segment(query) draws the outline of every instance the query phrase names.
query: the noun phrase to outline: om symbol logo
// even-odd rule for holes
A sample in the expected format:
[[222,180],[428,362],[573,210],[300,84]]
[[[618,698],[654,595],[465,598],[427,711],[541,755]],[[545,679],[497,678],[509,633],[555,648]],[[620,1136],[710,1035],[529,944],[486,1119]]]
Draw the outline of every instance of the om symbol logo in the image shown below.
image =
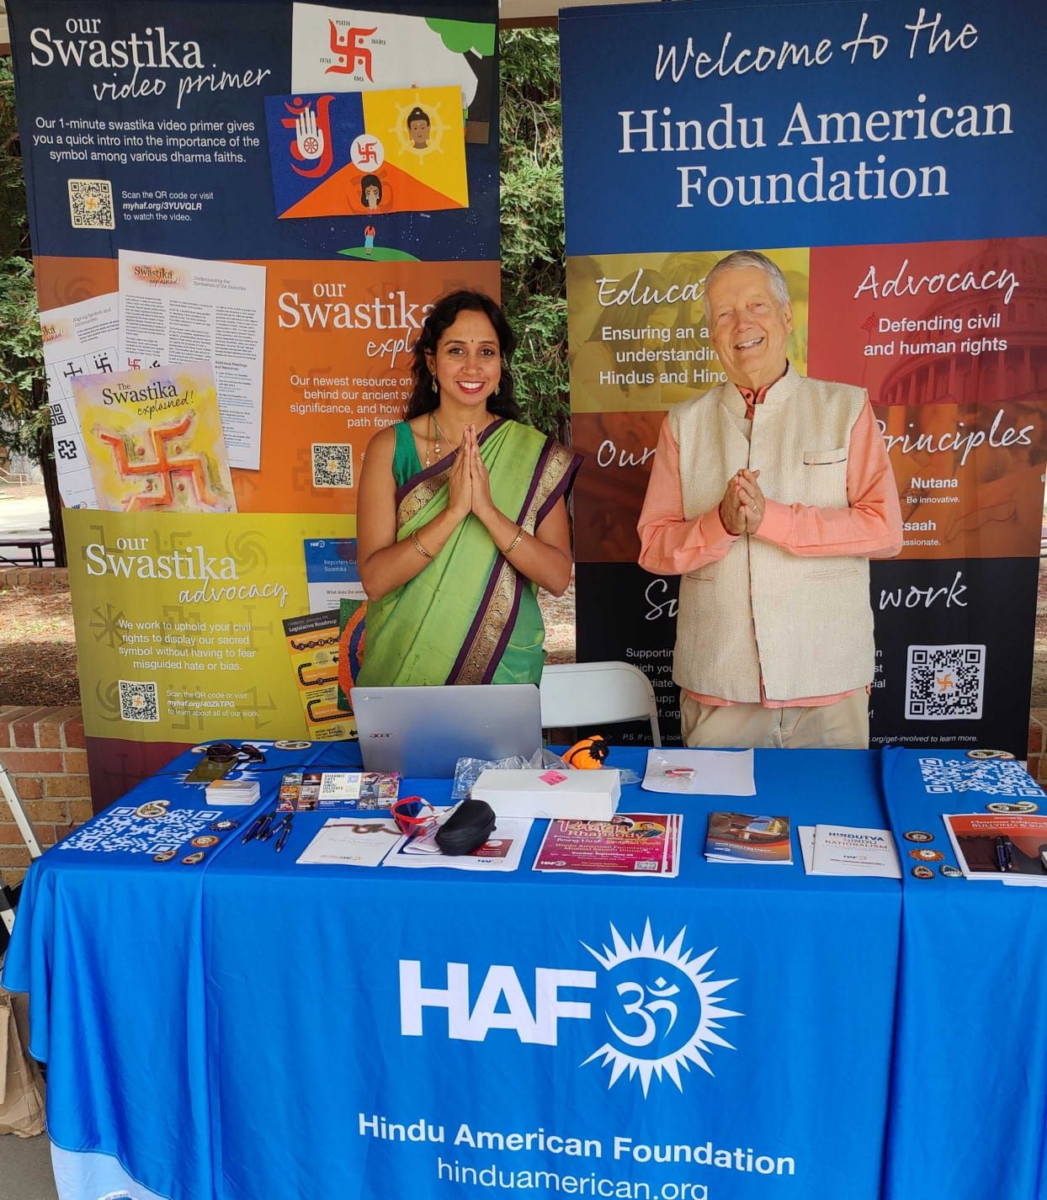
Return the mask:
[[686,929],[681,929],[670,943],[664,936],[656,942],[648,920],[641,938],[624,938],[612,924],[610,941],[598,950],[585,944],[585,948],[607,972],[598,986],[603,999],[604,1018],[610,1037],[582,1062],[582,1066],[595,1061],[610,1068],[609,1089],[624,1075],[639,1081],[646,1099],[652,1081],[668,1078],[682,1092],[684,1076],[695,1066],[710,1076],[714,1074],[707,1060],[714,1048],[735,1049],[722,1033],[724,1020],[744,1015],[725,1006],[723,990],[738,981],[733,979],[717,980],[709,963],[716,952],[716,946],[698,955],[685,943]]
[[[668,1025],[663,1032],[663,1037],[671,1031],[678,1017],[678,1007],[669,997],[680,995],[680,988],[659,976],[653,988],[631,981],[618,984],[616,991],[620,997],[633,996],[633,1003],[623,1004],[623,1012],[629,1016],[638,1018],[643,1031],[636,1035],[631,1035],[618,1028],[608,1014],[608,1022],[617,1039],[624,1044],[636,1048],[642,1048],[651,1045],[658,1035],[658,1025],[653,1014],[664,1012],[670,1014]],[[645,1002],[647,995],[652,998]]]

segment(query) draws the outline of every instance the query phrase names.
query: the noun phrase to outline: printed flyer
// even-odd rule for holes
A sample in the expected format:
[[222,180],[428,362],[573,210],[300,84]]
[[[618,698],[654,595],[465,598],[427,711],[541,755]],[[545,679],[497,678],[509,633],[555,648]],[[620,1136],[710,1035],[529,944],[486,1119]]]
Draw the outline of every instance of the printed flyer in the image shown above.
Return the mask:
[[72,384],[98,507],[113,511],[218,513],[235,512],[235,501],[212,372],[209,363],[201,362],[175,366],[79,377]]
[[118,370],[118,298],[109,294],[40,312],[40,319],[49,406],[59,487],[63,502],[68,507],[96,507],[95,491],[81,431],[78,411],[72,392],[72,382],[80,377]]

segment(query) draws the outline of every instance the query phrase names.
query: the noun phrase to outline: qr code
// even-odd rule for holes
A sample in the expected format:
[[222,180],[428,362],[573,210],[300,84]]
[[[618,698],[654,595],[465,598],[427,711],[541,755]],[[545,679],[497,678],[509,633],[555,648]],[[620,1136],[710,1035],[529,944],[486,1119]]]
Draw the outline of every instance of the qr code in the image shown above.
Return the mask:
[[934,757],[920,757],[919,762],[926,793],[947,794],[975,791],[989,795],[1011,797],[1039,797],[1043,795],[1042,790],[1018,762],[1009,760],[990,760],[974,761],[963,759],[945,759]]
[[129,721],[146,722],[159,722],[157,684],[152,682],[136,682],[119,680],[120,711],[121,719]]
[[115,230],[115,222],[112,187],[108,180],[95,180],[69,179],[68,190],[72,228]]
[[351,488],[353,484],[353,448],[351,444],[312,444],[313,487],[321,488]]
[[220,810],[175,809],[167,812],[164,816],[151,818],[138,816],[134,807],[121,806],[113,808],[93,819],[58,844],[59,850],[78,850],[92,852],[112,852],[156,854],[175,851],[186,842],[200,834],[214,821],[222,815]]
[[905,715],[907,719],[924,720],[977,719],[982,717],[986,645],[958,644],[937,646],[910,645],[908,651]]

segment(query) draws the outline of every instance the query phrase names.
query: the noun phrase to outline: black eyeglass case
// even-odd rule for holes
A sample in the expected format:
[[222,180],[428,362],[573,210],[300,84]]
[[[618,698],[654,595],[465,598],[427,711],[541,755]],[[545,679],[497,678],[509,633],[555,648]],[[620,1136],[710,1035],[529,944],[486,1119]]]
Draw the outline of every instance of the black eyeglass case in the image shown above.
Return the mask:
[[435,840],[442,853],[449,856],[458,856],[468,854],[482,846],[495,829],[496,816],[489,804],[481,800],[469,799],[461,803],[456,811],[441,827],[435,836]]

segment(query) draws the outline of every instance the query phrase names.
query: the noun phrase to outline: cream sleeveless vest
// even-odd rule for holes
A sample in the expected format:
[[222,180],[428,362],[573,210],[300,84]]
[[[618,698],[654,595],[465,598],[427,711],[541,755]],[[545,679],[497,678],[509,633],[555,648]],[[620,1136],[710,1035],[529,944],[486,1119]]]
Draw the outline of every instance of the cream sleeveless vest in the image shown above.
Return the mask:
[[[790,700],[841,693],[870,684],[874,673],[874,648],[868,560],[855,556],[801,557],[757,536],[741,535],[723,559],[681,577],[673,681],[688,691],[738,702],[761,701],[761,672],[767,699]],[[847,508],[846,473],[851,431],[865,403],[865,391],[856,387],[807,379],[790,368],[757,406],[748,441],[729,414],[744,412],[744,401],[734,384],[725,384],[670,410],[669,421],[679,449],[684,514],[689,520],[719,506],[729,479],[742,467],[762,471],[758,482],[768,500],[829,508]]]

